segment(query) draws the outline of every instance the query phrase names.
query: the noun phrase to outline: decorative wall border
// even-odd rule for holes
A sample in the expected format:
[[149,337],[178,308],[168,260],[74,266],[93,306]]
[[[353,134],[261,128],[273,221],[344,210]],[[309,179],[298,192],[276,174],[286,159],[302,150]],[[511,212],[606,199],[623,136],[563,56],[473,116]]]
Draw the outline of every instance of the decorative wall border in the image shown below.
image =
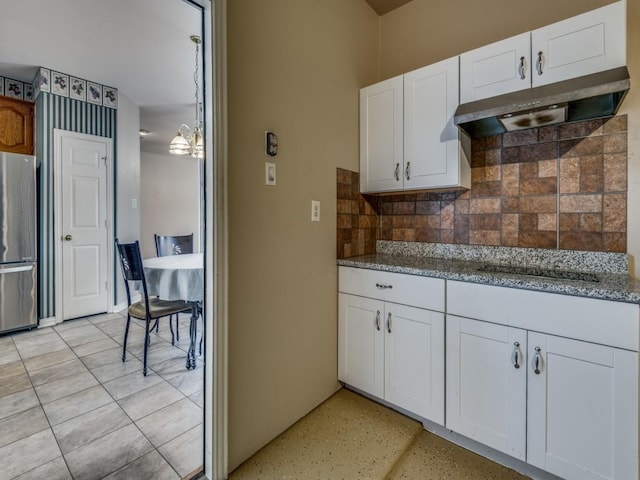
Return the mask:
[[118,89],[103,85],[46,68],[40,67],[33,82],[33,95],[34,101],[41,92],[51,93],[55,95],[110,108],[117,109],[118,103]]
[[33,102],[35,101],[34,90],[32,85],[21,81],[6,77],[0,75],[0,96],[5,96],[11,98]]

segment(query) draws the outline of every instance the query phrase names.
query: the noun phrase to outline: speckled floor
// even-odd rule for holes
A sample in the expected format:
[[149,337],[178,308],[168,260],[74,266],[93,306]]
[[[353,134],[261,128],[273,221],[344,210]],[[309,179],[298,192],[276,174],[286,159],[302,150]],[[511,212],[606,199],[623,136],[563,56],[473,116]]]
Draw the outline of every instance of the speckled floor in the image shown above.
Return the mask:
[[385,480],[418,479],[422,480],[461,479],[524,480],[523,476],[453,444],[423,430],[421,424],[346,389],[342,389],[266,446],[232,473],[229,480],[340,480]]

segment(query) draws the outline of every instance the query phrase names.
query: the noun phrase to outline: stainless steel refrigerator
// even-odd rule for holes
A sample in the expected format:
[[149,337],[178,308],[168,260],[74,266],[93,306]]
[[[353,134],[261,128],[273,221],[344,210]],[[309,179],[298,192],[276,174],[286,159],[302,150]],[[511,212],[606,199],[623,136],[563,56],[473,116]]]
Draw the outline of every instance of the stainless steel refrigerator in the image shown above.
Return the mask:
[[34,156],[0,152],[0,333],[33,327],[37,326],[37,242],[36,177],[36,162]]

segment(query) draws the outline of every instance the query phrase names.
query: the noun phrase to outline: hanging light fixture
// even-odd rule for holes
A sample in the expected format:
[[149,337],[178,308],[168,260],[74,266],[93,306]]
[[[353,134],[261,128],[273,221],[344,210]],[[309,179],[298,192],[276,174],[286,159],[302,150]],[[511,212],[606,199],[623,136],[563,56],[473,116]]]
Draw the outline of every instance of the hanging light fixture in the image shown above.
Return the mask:
[[195,69],[194,76],[196,105],[195,126],[192,128],[185,124],[181,124],[176,135],[169,144],[169,153],[176,155],[190,155],[197,158],[204,158],[204,145],[202,133],[202,128],[200,116],[199,83],[198,78],[199,46],[201,42],[201,37],[197,35],[193,35],[189,37],[196,46]]

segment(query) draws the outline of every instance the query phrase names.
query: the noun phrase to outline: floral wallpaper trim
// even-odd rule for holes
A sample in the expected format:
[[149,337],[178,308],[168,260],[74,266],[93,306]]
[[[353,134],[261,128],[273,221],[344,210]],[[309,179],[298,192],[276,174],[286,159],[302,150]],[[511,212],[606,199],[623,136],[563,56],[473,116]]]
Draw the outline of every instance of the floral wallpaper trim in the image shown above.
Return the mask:
[[33,82],[33,98],[36,99],[40,92],[48,92],[59,96],[66,97],[76,100],[115,109],[117,109],[118,103],[118,90],[112,87],[106,86],[46,68],[40,68]]
[[6,77],[0,76],[0,96],[4,96],[21,100],[24,100],[32,102],[35,100],[33,86],[27,83]]

